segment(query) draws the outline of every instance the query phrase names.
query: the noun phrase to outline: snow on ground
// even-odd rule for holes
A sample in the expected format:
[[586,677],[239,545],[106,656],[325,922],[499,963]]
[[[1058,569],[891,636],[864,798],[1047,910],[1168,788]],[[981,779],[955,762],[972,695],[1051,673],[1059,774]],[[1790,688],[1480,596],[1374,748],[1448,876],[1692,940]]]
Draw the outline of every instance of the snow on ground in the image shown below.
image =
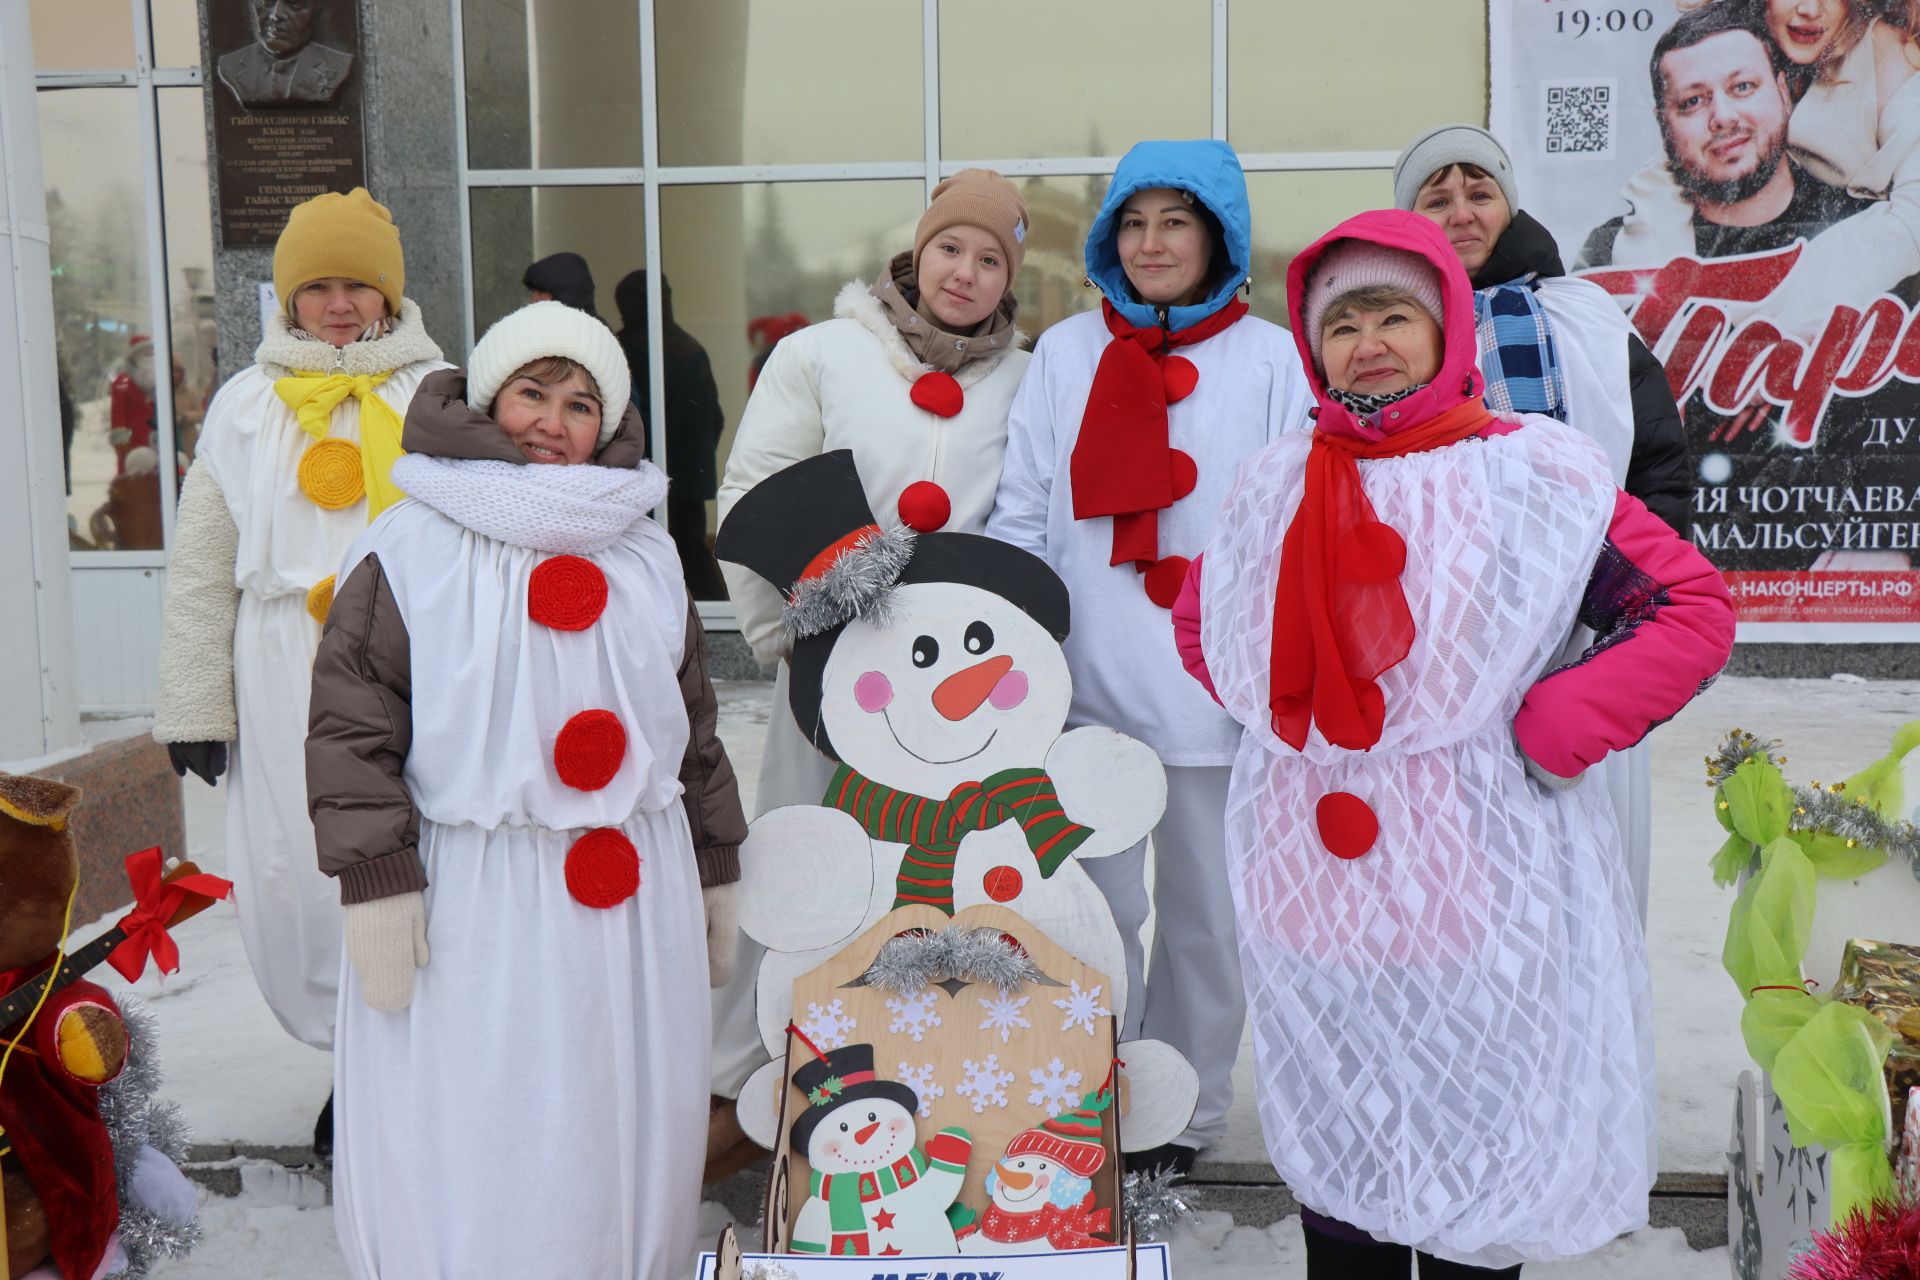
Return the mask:
[[[1654,736],[1656,827],[1649,943],[1654,977],[1660,1097],[1660,1169],[1671,1172],[1723,1172],[1733,1080],[1746,1061],[1737,1028],[1739,1001],[1718,960],[1731,891],[1714,887],[1706,865],[1722,838],[1704,788],[1701,762],[1727,728],[1738,726],[1784,739],[1794,779],[1842,776],[1883,753],[1896,726],[1920,715],[1920,682],[1730,679],[1721,681]],[[329,1084],[328,1058],[283,1034],[252,983],[231,907],[222,905],[178,929],[184,970],[161,984],[150,974],[134,987],[159,1018],[167,1094],[181,1103],[199,1141],[304,1147]],[[194,1259],[158,1274],[179,1277],[247,1274],[298,1280],[339,1274],[327,1212],[290,1206],[271,1192],[250,1187],[240,1199],[209,1202],[209,1242]],[[1224,1215],[1206,1215],[1198,1226],[1183,1232],[1175,1255],[1185,1271],[1227,1279],[1297,1275],[1301,1248],[1296,1218],[1267,1229],[1233,1228]],[[1580,1263],[1528,1268],[1528,1276],[1548,1280],[1726,1275],[1725,1251],[1693,1254],[1677,1231],[1641,1232]],[[772,686],[743,681],[721,687],[721,725],[747,797],[753,793]],[[224,792],[186,780],[188,846],[205,870],[224,867]],[[1265,1161],[1252,1101],[1251,1048],[1242,1043],[1231,1135],[1209,1153],[1212,1159]],[[117,977],[102,969],[110,986],[126,989]]]

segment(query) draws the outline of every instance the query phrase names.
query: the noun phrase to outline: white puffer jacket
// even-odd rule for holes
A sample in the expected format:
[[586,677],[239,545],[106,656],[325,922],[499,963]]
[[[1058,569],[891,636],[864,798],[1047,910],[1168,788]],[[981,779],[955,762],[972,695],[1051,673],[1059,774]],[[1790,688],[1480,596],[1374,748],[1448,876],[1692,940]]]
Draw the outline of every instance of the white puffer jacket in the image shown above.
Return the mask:
[[[982,533],[992,508],[1005,449],[1009,409],[1030,357],[1017,348],[969,363],[955,375],[966,397],[960,414],[946,419],[918,407],[910,399],[911,384],[929,370],[911,352],[863,281],[845,284],[835,301],[835,319],[800,330],[782,339],[769,356],[744,411],[717,496],[722,525],[735,501],[759,482],[793,464],[826,451],[852,449],[872,512],[884,525],[896,520],[899,495],[911,483],[931,480],[947,492],[952,510],[944,531]],[[781,597],[773,587],[741,565],[722,565],[741,630],[759,660],[770,665],[787,647],[779,628]],[[1013,346],[1025,343],[1016,330]]]

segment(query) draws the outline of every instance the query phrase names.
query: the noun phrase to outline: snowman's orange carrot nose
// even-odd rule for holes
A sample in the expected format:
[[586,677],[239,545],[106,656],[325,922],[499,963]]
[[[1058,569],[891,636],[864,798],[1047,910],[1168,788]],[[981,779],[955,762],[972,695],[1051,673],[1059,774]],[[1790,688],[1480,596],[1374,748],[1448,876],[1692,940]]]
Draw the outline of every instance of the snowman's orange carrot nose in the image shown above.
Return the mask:
[[1013,1172],[1003,1163],[996,1163],[996,1170],[1002,1183],[1014,1190],[1018,1191],[1026,1189],[1033,1181],[1034,1174]]
[[952,721],[964,720],[976,711],[1002,677],[1012,668],[1012,655],[1002,654],[955,673],[944,680],[937,686],[932,696],[933,703],[942,716]]
[[858,1130],[854,1135],[857,1143],[864,1145],[873,1135],[880,1126],[877,1121]]

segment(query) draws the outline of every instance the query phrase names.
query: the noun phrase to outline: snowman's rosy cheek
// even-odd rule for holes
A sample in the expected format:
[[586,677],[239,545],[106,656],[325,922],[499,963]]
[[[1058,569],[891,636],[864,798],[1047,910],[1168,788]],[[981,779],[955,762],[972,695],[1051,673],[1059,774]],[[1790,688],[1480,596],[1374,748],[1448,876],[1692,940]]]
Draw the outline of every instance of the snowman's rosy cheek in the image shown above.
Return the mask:
[[1012,669],[1002,676],[989,694],[989,700],[992,706],[1001,711],[1010,710],[1020,705],[1028,696],[1029,684],[1026,674],[1018,669]]
[[867,713],[879,713],[889,705],[893,696],[893,689],[890,681],[884,673],[877,671],[868,671],[859,676],[854,685],[855,699],[860,708]]

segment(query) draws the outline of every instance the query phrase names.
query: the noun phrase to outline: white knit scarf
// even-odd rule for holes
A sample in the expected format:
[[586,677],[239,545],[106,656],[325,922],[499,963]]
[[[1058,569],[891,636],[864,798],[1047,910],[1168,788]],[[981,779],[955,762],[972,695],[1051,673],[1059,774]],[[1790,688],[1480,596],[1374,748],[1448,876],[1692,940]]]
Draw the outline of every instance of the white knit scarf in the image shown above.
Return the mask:
[[631,469],[583,465],[516,464],[500,460],[448,459],[410,453],[394,464],[391,477],[406,493],[468,529],[495,540],[549,554],[591,555],[605,549],[661,502],[668,486],[664,472],[646,460]]

